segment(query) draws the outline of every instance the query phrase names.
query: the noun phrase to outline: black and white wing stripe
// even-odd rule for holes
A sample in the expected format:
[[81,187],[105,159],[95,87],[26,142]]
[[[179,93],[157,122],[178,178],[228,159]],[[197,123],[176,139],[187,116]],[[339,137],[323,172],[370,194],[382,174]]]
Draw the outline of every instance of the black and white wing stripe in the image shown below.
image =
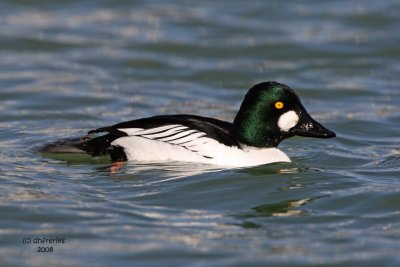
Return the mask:
[[125,133],[129,136],[133,136],[142,137],[148,139],[168,143],[174,145],[180,146],[200,155],[206,158],[212,158],[209,152],[212,144],[217,141],[211,138],[207,137],[205,133],[198,130],[192,129],[186,126],[176,124],[172,124],[148,129],[138,128],[134,128],[116,129]]
[[202,156],[208,158],[212,157],[216,145],[220,144],[230,147],[240,147],[240,145],[234,137],[232,133],[232,123],[227,122],[212,118],[190,115],[163,115],[128,121],[109,126],[96,129],[89,132],[88,136],[95,136],[99,133],[106,133],[106,134],[95,137],[79,145],[79,148],[94,156],[110,154],[114,161],[125,157],[120,147],[112,145],[121,138],[135,136],[179,146],[189,150]]

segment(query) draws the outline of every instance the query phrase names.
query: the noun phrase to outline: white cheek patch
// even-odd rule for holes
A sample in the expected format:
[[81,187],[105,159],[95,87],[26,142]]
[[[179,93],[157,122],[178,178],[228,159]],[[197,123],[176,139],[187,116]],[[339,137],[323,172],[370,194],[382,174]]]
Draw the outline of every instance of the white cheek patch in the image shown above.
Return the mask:
[[299,119],[299,116],[293,111],[287,111],[279,117],[278,124],[279,127],[281,131],[283,131],[287,132],[298,123]]

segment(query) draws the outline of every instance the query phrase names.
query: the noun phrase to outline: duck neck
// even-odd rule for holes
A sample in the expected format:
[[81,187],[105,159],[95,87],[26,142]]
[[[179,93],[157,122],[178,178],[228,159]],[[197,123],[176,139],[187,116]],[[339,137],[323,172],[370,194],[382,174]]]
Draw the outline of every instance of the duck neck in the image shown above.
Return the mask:
[[239,111],[233,122],[233,134],[237,141],[247,146],[262,148],[271,147],[277,147],[278,145],[285,137],[277,128],[277,127],[265,120],[262,116],[258,116],[259,113],[250,111],[242,112],[244,111]]

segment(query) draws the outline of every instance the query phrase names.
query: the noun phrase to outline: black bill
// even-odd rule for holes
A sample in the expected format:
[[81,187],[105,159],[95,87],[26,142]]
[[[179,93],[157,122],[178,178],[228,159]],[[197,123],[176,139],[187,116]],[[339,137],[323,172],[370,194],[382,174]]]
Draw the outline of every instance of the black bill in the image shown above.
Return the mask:
[[300,119],[297,125],[290,130],[291,133],[295,135],[306,137],[325,138],[331,138],[336,137],[335,133],[329,130],[313,119],[312,119],[310,115],[306,113],[303,113],[300,117]]

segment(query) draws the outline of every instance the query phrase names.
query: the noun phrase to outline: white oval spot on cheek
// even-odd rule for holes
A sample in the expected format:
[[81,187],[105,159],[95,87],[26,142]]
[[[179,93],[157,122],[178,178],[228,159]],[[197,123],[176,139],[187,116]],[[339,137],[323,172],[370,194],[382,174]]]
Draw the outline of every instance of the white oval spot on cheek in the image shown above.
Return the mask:
[[281,131],[285,131],[287,132],[298,123],[299,119],[299,116],[293,111],[287,111],[279,117],[278,124],[278,125],[281,130]]

